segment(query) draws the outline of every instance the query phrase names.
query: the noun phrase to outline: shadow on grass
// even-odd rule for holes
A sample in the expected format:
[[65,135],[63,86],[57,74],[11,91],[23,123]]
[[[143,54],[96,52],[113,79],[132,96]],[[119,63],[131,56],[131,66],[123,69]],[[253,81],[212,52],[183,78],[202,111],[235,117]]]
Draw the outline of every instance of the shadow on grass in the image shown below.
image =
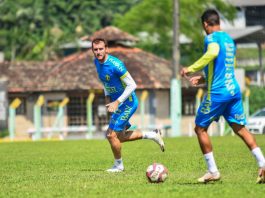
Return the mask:
[[213,181],[212,182],[202,183],[196,182],[192,182],[178,183],[175,184],[179,185],[215,185],[224,183],[221,181],[214,181],[216,182]]
[[79,171],[90,172],[105,172],[105,169],[82,169]]

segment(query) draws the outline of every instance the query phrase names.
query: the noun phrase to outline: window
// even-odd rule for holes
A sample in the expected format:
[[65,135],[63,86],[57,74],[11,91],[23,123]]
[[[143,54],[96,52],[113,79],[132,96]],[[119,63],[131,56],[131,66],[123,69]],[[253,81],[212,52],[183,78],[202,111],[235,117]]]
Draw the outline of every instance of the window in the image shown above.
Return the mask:
[[69,102],[67,106],[68,120],[69,123],[68,124],[72,126],[73,125],[86,125],[86,98],[83,96],[77,96],[73,97],[69,97]]
[[246,25],[248,26],[259,25],[263,25],[264,27],[265,23],[265,6],[255,6],[251,7],[247,7],[246,10]]
[[195,115],[196,111],[196,107],[195,100],[193,99],[185,99],[183,102],[182,109],[183,107],[182,111],[182,114],[185,115]]
[[191,87],[187,88],[183,88],[182,91],[182,115],[187,115],[187,116],[191,115],[195,115],[196,113],[196,96],[198,89]]
[[[85,95],[77,95],[69,96],[69,102],[67,106],[68,120],[68,124],[72,126],[77,125],[77,126],[82,125],[87,125],[87,99],[87,95],[83,94]],[[105,97],[101,94],[96,94],[93,102],[92,109],[93,113],[92,114],[93,118],[92,119],[93,125],[95,125],[98,131],[104,130],[104,126],[108,124],[110,115],[107,113],[105,105]]]
[[60,104],[62,100],[48,100],[47,103],[47,112],[58,112],[59,107],[59,103]]

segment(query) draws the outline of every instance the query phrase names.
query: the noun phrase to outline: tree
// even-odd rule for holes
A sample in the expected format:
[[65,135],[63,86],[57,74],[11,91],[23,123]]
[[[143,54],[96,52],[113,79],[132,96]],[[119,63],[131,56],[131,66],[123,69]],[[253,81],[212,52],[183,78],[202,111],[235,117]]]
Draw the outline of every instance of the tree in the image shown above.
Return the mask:
[[87,0],[85,1],[75,0],[20,0],[2,0],[0,3],[0,50],[4,51],[6,59],[44,60],[56,58],[59,47],[62,43],[72,42],[78,37],[93,33],[95,31],[105,26],[110,25],[113,19],[114,15],[118,13],[123,14],[133,5],[137,3],[140,0]]
[[[144,33],[147,33],[143,40],[139,44],[139,46],[147,50],[155,53],[166,58],[170,58],[172,55],[172,45],[173,1],[169,0],[158,1],[156,0],[143,0],[136,5],[124,15],[116,15],[114,22],[115,25],[126,31],[138,36]],[[181,49],[182,53],[182,61],[186,61],[184,55],[192,52],[201,51],[202,42],[203,38],[200,17],[205,8],[214,7],[220,11],[227,19],[233,19],[235,12],[235,8],[227,4],[222,0],[180,0],[180,32],[192,40],[192,45],[182,45]],[[192,60],[191,56],[188,56],[189,58],[188,62]]]
[[258,110],[265,107],[264,102],[265,89],[262,87],[255,86],[251,86],[250,89],[249,105],[250,109],[250,114],[252,114]]

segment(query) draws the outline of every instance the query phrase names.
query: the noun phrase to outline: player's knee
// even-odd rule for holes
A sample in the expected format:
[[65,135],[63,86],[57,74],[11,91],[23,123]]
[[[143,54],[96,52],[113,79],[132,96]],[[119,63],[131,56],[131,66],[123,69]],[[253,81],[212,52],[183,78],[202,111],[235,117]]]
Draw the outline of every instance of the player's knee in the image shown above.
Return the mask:
[[117,136],[118,139],[122,142],[124,138],[123,137],[122,133],[118,133]]
[[117,133],[117,138],[121,141],[119,142],[124,142],[125,141],[127,137],[126,138],[126,134],[123,130],[123,132]]
[[248,132],[248,131],[244,125],[240,125],[236,123],[230,123],[230,125],[234,132],[235,133],[240,136],[242,136],[242,134]]
[[199,135],[205,132],[207,132],[207,129],[197,126],[195,126],[194,130],[197,135]]
[[110,141],[115,138],[117,137],[114,131],[110,129],[109,128],[106,132],[106,138]]

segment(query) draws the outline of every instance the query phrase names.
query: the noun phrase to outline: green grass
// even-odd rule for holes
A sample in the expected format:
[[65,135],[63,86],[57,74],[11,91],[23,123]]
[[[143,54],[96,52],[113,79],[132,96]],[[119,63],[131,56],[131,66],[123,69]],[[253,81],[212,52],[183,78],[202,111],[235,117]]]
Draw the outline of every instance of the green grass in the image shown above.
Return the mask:
[[[146,140],[124,143],[123,146],[123,157],[126,170],[122,173],[115,174],[107,173],[104,170],[112,165],[113,161],[112,155],[107,140],[101,140],[63,141],[41,142],[26,142],[4,143],[0,143],[0,197],[119,197],[216,197],[264,197],[265,185],[259,185],[255,184],[257,173],[257,168],[255,160],[243,143],[238,137],[227,136],[225,137],[216,137],[212,138],[217,163],[222,174],[222,180],[218,182],[209,184],[197,184],[196,179],[204,173],[206,169],[204,161],[197,142],[196,138],[184,138],[165,139],[167,152],[161,153],[157,145],[150,141]],[[145,174],[146,167],[154,162],[159,162],[164,164],[169,170],[169,177],[163,184],[148,184]],[[257,140],[261,148],[265,151],[265,136],[256,136]]]

